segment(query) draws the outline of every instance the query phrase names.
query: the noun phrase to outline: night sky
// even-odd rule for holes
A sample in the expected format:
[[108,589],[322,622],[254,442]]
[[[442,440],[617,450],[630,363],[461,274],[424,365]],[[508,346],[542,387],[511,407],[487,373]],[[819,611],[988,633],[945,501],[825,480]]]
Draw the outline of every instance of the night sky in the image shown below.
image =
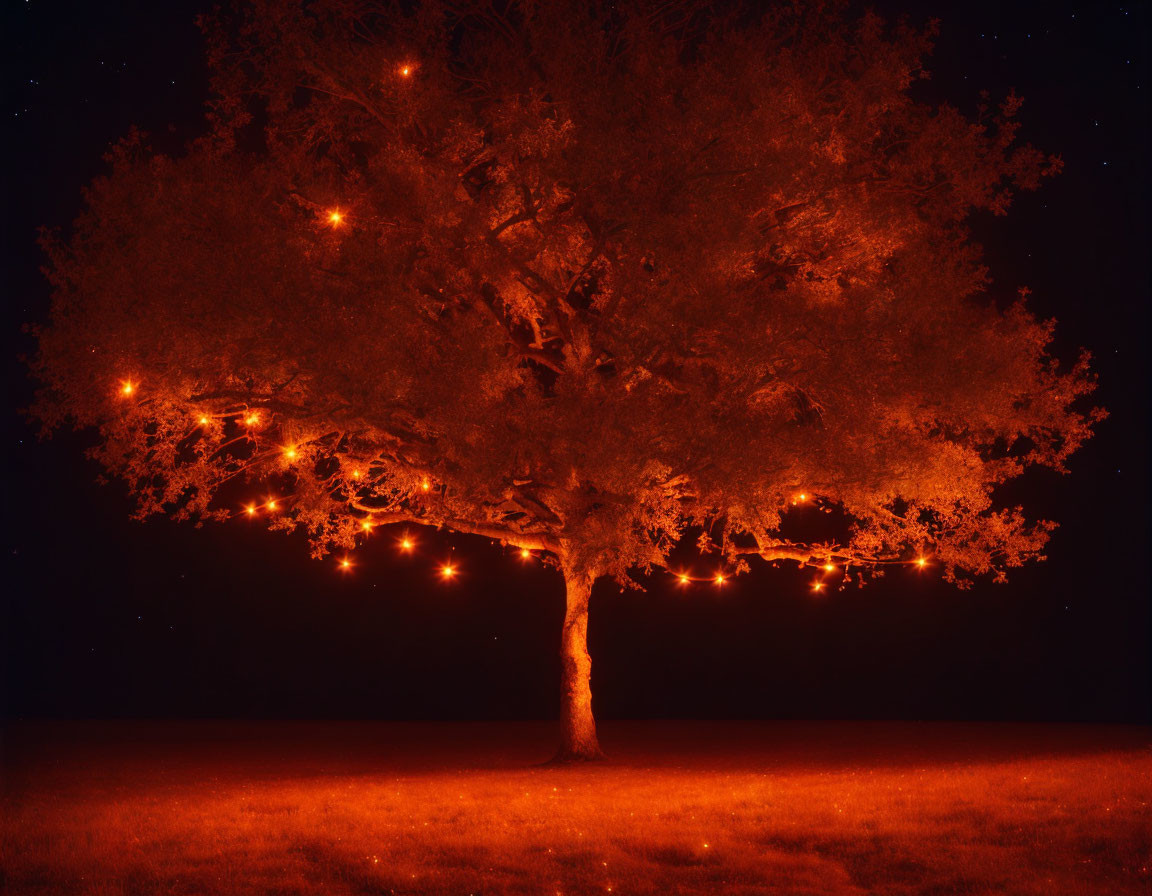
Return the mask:
[[[96,483],[100,471],[82,456],[88,436],[67,434],[43,443],[20,414],[33,390],[19,357],[33,346],[23,325],[44,321],[49,296],[35,239],[37,226],[68,227],[109,143],[137,124],[167,151],[199,132],[206,80],[194,17],[207,3],[33,3],[8,3],[5,10],[3,270],[8,399],[5,411],[3,699],[7,716],[174,717],[551,718],[558,712],[558,646],[564,591],[558,572],[480,539],[416,529],[416,551],[402,555],[392,534],[377,533],[347,574],[330,560],[310,560],[304,538],[267,532],[257,520],[205,526],[131,522],[124,488]],[[1147,6],[1097,3],[1030,5],[980,1],[879,5],[887,16],[905,9],[940,18],[943,31],[919,94],[973,111],[984,88],[998,98],[1013,86],[1025,98],[1022,137],[1065,158],[1065,173],[1018,201],[1008,217],[975,221],[1000,298],[1029,286],[1034,313],[1059,319],[1058,353],[1070,361],[1080,345],[1092,351],[1101,385],[1095,399],[1112,414],[1071,462],[1071,476],[1037,473],[1004,491],[1034,515],[1059,520],[1045,563],[1013,572],[1010,584],[957,591],[931,570],[901,569],[863,589],[812,595],[809,573],[763,566],[719,589],[701,583],[682,590],[668,574],[652,576],[639,593],[601,582],[593,596],[590,635],[596,708],[600,718],[862,718],[1147,721],[1149,717],[1148,426],[1149,336]],[[450,555],[460,566],[458,581],[440,582],[436,566]]]

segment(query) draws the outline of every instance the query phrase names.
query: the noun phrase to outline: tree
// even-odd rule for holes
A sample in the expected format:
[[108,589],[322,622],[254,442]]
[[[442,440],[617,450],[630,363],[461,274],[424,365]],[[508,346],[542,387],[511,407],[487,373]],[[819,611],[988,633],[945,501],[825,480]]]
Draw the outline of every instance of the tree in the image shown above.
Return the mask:
[[[63,423],[98,430],[95,457],[130,484],[140,514],[224,520],[254,494],[277,496],[247,507],[280,528],[306,527],[317,555],[354,547],[370,527],[394,523],[438,526],[499,540],[550,559],[564,575],[562,758],[598,757],[586,639],[589,598],[595,581],[668,566],[671,549],[691,534],[715,559],[716,580],[747,570],[751,555],[857,575],[928,557],[959,585],[1038,557],[1053,526],[997,499],[997,487],[1036,465],[1060,470],[1103,412],[1082,406],[1093,385],[1087,357],[1062,365],[1048,353],[1053,327],[992,290],[968,229],[974,212],[1004,213],[1014,189],[1033,189],[1060,161],[1016,142],[1015,96],[971,121],[953,108],[912,98],[934,30],[844,18],[838,6],[815,2],[757,12],[696,3],[538,4],[528,0],[400,5],[342,0],[298,4],[262,0],[204,23],[214,84],[206,134],[177,158],[155,154],[134,134],[113,152],[69,238],[46,237],[55,299],[33,368],[43,384],[36,410],[49,430]],[[817,539],[796,537],[798,510],[829,510]]]

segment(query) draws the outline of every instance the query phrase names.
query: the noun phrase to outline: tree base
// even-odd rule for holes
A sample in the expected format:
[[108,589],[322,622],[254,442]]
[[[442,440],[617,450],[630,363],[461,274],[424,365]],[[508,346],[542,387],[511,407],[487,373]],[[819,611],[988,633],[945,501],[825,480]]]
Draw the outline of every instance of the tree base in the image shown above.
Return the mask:
[[591,762],[605,761],[608,757],[598,749],[591,751],[575,751],[562,749],[550,759],[541,764],[545,766],[563,766]]

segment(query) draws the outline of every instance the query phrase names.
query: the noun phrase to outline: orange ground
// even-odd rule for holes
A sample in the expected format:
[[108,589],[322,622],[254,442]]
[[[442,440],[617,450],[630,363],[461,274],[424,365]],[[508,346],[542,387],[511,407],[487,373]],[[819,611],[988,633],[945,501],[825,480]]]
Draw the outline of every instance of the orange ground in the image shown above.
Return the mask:
[[1147,894],[1152,891],[1152,756],[1148,729],[884,724],[626,723],[602,726],[609,763],[577,768],[536,767],[548,753],[552,731],[544,726],[247,723],[95,724],[11,725],[5,733],[2,892],[14,894],[566,894],[768,893],[781,894]]

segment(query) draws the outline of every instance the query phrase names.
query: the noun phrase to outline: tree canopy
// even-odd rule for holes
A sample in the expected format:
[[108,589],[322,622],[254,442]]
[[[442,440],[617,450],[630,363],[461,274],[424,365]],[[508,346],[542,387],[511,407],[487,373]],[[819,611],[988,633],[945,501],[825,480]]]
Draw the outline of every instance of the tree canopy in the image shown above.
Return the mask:
[[[1085,356],[1066,364],[1050,355],[1053,326],[993,290],[969,231],[974,213],[1005,214],[1015,190],[1035,188],[1060,161],[1016,140],[1019,99],[1010,95],[972,120],[951,107],[915,99],[934,29],[845,17],[839,5],[816,2],[749,10],[696,3],[376,2],[260,0],[204,22],[213,81],[206,133],[175,158],[157,154],[136,134],[116,148],[70,235],[46,238],[55,298],[33,367],[44,385],[36,409],[49,428],[65,423],[99,431],[94,456],[129,483],[141,513],[203,520],[256,511],[280,528],[306,527],[317,554],[353,547],[371,526],[395,521],[447,527],[550,553],[565,570],[593,578],[663,565],[689,531],[733,573],[751,556],[867,568],[930,554],[950,578],[994,574],[1040,555],[1052,526],[998,500],[997,488],[1035,465],[1061,469],[1101,414],[1082,403],[1093,384]],[[826,535],[803,541],[788,526],[797,505],[828,510]]]

